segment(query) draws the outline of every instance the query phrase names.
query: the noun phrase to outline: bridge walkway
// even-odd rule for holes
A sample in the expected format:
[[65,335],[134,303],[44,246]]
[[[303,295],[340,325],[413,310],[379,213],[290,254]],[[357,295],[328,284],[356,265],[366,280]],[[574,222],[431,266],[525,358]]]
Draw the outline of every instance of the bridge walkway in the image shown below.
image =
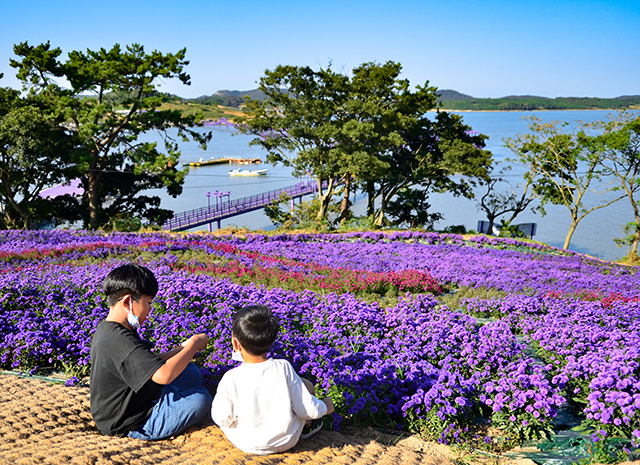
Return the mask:
[[246,197],[219,202],[212,205],[174,214],[173,218],[163,224],[162,229],[172,231],[182,231],[208,224],[211,232],[211,224],[215,221],[220,229],[220,221],[229,218],[260,209],[280,199],[284,193],[293,200],[317,192],[318,188],[316,181],[305,181],[294,185]]

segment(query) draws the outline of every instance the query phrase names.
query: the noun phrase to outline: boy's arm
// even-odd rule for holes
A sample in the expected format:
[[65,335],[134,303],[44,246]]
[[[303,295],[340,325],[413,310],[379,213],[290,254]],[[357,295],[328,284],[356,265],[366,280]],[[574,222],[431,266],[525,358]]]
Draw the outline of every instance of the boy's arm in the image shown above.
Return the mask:
[[325,403],[326,407],[327,405],[327,410],[326,415],[332,414],[334,411],[335,410],[333,402],[331,397],[328,397],[321,400]]
[[211,412],[211,419],[219,426],[228,428],[233,427],[237,419],[234,415],[233,402],[227,393],[226,385],[227,385],[228,378],[223,376],[223,377],[218,386],[217,391],[212,403]]
[[334,412],[334,406],[331,398],[329,397],[321,400],[311,393],[305,382],[295,372],[291,366],[289,375],[290,377],[289,388],[291,396],[292,407],[294,412],[299,418],[308,419],[315,419]]
[[181,346],[170,351],[157,354],[161,359],[166,361],[178,353],[183,350],[183,347]]
[[166,360],[166,363],[162,366],[152,375],[151,380],[158,384],[165,385],[170,383],[178,376],[182,373],[195,354],[206,347],[209,339],[205,334],[198,334],[193,336],[186,341],[182,343],[182,348]]

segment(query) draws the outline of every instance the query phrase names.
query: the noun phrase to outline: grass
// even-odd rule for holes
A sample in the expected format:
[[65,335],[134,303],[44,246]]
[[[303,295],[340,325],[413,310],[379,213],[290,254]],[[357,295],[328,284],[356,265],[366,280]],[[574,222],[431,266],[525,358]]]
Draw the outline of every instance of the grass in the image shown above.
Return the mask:
[[201,113],[204,119],[216,119],[224,117],[231,120],[243,114],[242,110],[233,109],[217,105],[209,105],[193,103],[184,103],[164,102],[159,109],[163,110],[179,110],[186,116]]

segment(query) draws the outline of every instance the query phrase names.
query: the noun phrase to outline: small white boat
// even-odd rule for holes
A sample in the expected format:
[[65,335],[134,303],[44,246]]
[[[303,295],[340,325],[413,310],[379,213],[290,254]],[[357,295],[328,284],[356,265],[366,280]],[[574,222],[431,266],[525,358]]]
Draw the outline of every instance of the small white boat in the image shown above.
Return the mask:
[[259,176],[266,175],[268,170],[269,169],[257,170],[235,169],[228,171],[228,172],[230,176]]

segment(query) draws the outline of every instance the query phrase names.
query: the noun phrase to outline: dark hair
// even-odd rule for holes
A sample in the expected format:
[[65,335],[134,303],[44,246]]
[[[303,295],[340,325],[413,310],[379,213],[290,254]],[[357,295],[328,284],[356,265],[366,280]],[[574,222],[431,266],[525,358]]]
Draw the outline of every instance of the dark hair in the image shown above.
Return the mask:
[[256,305],[242,308],[234,315],[232,328],[233,334],[243,348],[251,355],[261,355],[267,352],[270,347],[276,339],[280,327],[278,319],[274,316],[271,309],[264,305]]
[[105,293],[109,307],[113,307],[119,300],[128,295],[137,300],[143,295],[155,297],[158,291],[158,283],[153,273],[147,268],[141,265],[130,263],[114,269],[107,275],[103,282],[103,289]]

